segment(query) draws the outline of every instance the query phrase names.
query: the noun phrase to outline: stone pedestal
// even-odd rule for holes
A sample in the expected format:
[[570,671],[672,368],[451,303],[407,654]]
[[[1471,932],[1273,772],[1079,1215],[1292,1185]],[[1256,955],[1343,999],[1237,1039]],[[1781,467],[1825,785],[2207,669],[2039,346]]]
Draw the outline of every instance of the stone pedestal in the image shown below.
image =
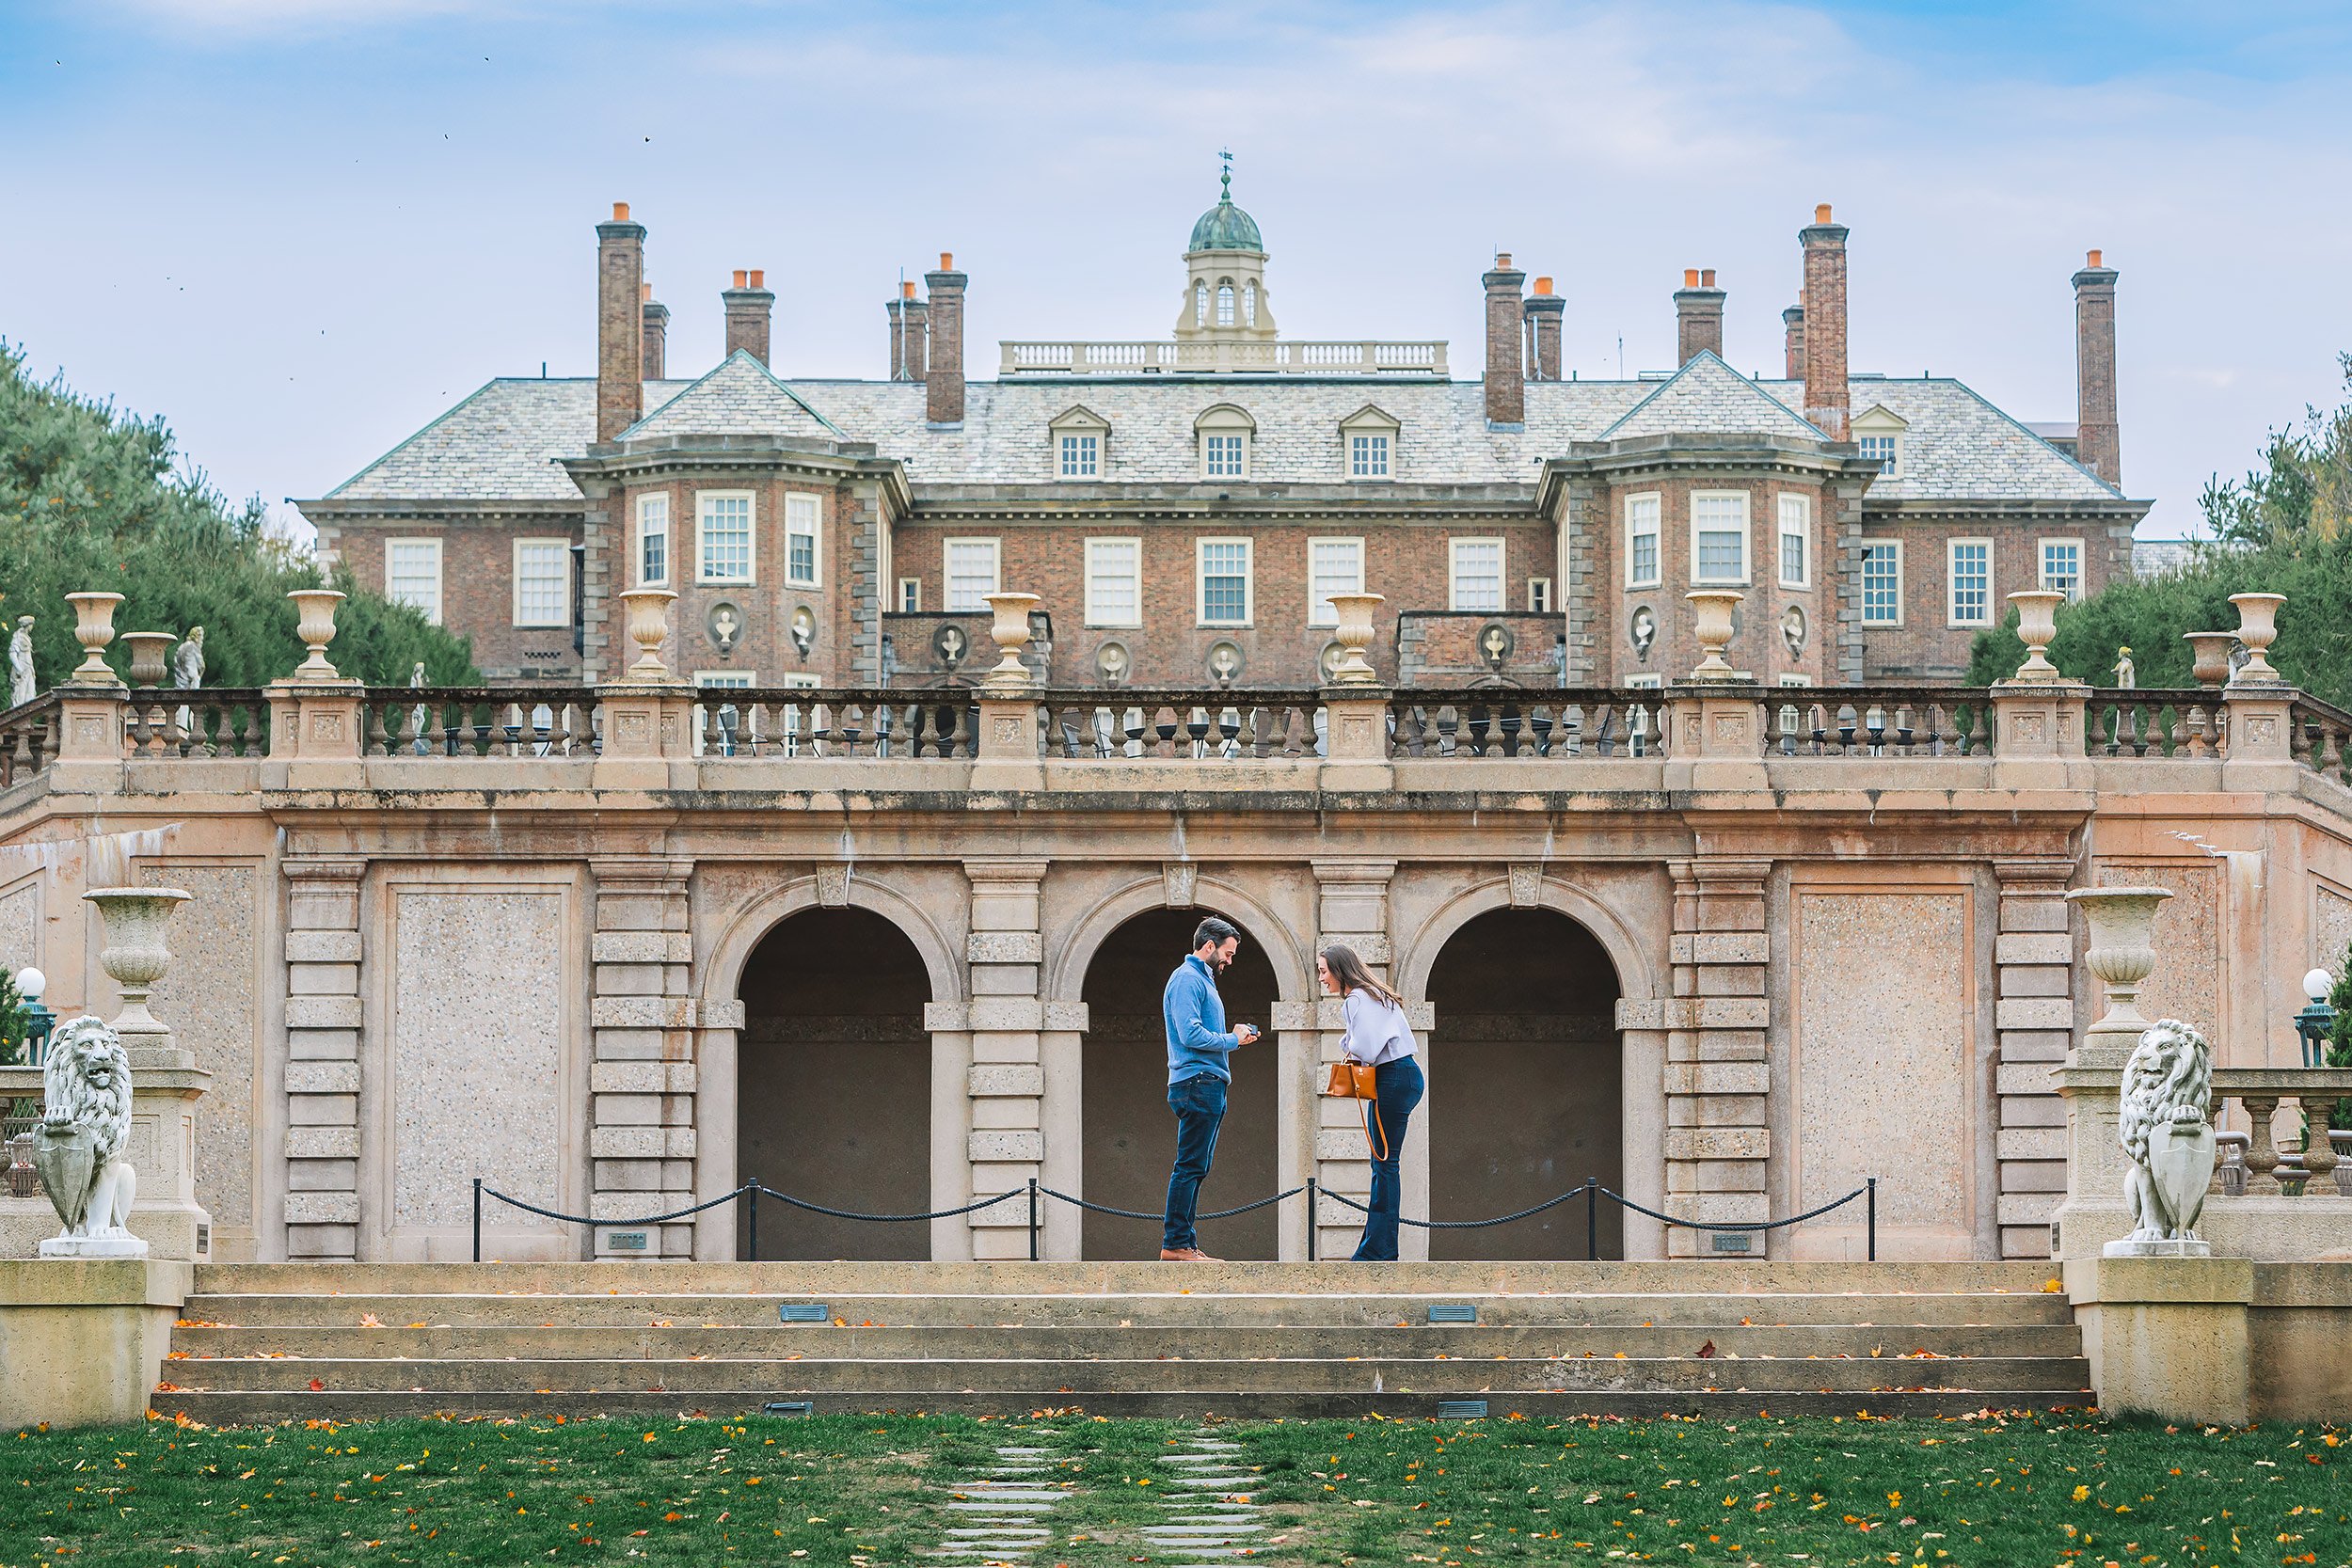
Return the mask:
[[2221,785],[2225,790],[2294,793],[2298,787],[2297,768],[2291,753],[2294,688],[2283,684],[2237,680],[2225,689],[2220,705],[2225,743]]
[[2106,1243],[2128,1234],[2133,1229],[2123,1194],[2126,1159],[2120,1143],[2121,1076],[2134,1048],[2149,1023],[2137,1007],[2137,988],[2154,967],[2155,955],[2149,944],[2155,910],[2172,895],[2167,889],[2121,887],[2077,890],[2067,895],[2068,902],[2082,905],[2090,932],[2087,963],[2105,987],[2105,1012],[2085,1032],[2055,1076],[2057,1090],[2066,1101],[2068,1123],[2067,1196],[2055,1215],[2054,1255],[2069,1259],[2099,1257]]
[[1394,770],[1390,754],[1389,715],[1391,691],[1375,685],[1354,684],[1326,688],[1322,692],[1327,755],[1319,775],[1321,788],[1330,791],[1382,791],[1393,786]]
[[1730,679],[1675,687],[1667,701],[1669,738],[1663,778],[1667,789],[1680,791],[1757,790],[1769,787],[1762,741],[1763,706],[1753,680]]
[[58,687],[58,752],[49,776],[51,790],[61,793],[120,791],[125,778],[125,719],[128,708],[127,692],[120,687],[66,685]]
[[671,782],[671,763],[690,760],[693,754],[691,689],[674,682],[638,682],[601,687],[596,693],[604,740],[593,770],[594,786],[604,791],[667,787]]
[[194,1287],[190,1262],[151,1259],[141,1260],[0,1260],[0,1407],[10,1426],[63,1428],[135,1423],[144,1418],[166,1362],[171,1330]]
[[1996,682],[1993,688],[1994,785],[2010,790],[2087,788],[2090,785],[2084,733],[2090,687],[2059,679],[2018,680]]
[[1003,689],[984,689],[977,700],[978,724],[977,757],[971,775],[971,787],[977,791],[1019,791],[1042,789],[1045,774],[1039,739],[1037,701],[1034,689],[1012,686]]
[[366,777],[361,760],[365,730],[364,689],[358,681],[318,679],[282,682],[265,689],[271,718],[268,779],[280,788],[363,788]]

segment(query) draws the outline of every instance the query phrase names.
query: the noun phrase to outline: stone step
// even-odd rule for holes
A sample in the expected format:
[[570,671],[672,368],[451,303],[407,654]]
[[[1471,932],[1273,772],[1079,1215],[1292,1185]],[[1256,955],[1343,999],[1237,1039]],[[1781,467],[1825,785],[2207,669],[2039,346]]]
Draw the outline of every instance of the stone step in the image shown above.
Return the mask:
[[782,1304],[819,1305],[843,1324],[900,1327],[1061,1326],[1251,1326],[1389,1328],[1427,1324],[1431,1307],[1472,1305],[1480,1326],[1738,1325],[1743,1316],[1757,1325],[2072,1325],[2068,1299],[2037,1287],[2030,1293],[1867,1291],[1494,1294],[1465,1291],[1408,1294],[1345,1292],[1066,1294],[951,1292],[884,1295],[839,1292],[577,1294],[384,1291],[200,1291],[186,1307],[188,1319],[238,1326],[292,1325],[355,1326],[370,1313],[385,1324],[643,1327],[658,1323],[777,1328]]
[[194,1389],[300,1389],[315,1379],[333,1390],[498,1392],[525,1397],[538,1390],[665,1389],[683,1395],[761,1388],[781,1392],[1048,1390],[1063,1393],[1172,1389],[1216,1392],[1275,1389],[1309,1392],[1371,1391],[1375,1382],[1399,1390],[1740,1387],[1760,1390],[1872,1390],[1918,1386],[2073,1391],[2088,1385],[2086,1363],[2072,1356],[1785,1360],[1667,1357],[1424,1359],[1378,1355],[1359,1359],[1064,1360],[961,1358],[941,1361],[847,1358],[676,1360],[548,1358],[433,1360],[308,1358],[167,1361],[167,1380]]
[[155,1409],[214,1425],[262,1424],[311,1418],[352,1420],[468,1415],[584,1418],[605,1416],[758,1416],[764,1400],[779,1397],[810,1400],[818,1414],[928,1413],[1024,1417],[1047,1409],[1110,1418],[1273,1419],[1360,1418],[1370,1415],[1416,1419],[1438,1416],[1439,1400],[1486,1399],[1494,1418],[1516,1412],[1534,1421],[1612,1416],[1627,1418],[1672,1415],[1732,1420],[1768,1411],[1773,1415],[1953,1417],[1980,1411],[2082,1407],[2091,1403],[2088,1389],[2059,1397],[2051,1391],[1993,1388],[1888,1393],[1750,1392],[1628,1389],[1482,1394],[1476,1390],[1423,1393],[1133,1391],[1109,1393],[882,1391],[850,1395],[777,1395],[749,1388],[700,1395],[640,1392],[548,1394],[263,1391],[157,1393]]
[[1564,1325],[1367,1327],[1169,1326],[879,1327],[785,1324],[713,1327],[691,1322],[658,1326],[580,1326],[551,1330],[537,1323],[410,1327],[377,1311],[386,1327],[286,1325],[179,1328],[171,1347],[196,1359],[293,1352],[308,1356],[366,1357],[724,1358],[789,1356],[929,1359],[1035,1356],[1068,1359],[1391,1355],[1454,1357],[1694,1354],[1709,1341],[1725,1357],[1896,1354],[1924,1350],[1942,1355],[2072,1355],[2080,1342],[2073,1324],[1851,1326],[1841,1325],[1743,1326],[1734,1323],[1585,1328]]

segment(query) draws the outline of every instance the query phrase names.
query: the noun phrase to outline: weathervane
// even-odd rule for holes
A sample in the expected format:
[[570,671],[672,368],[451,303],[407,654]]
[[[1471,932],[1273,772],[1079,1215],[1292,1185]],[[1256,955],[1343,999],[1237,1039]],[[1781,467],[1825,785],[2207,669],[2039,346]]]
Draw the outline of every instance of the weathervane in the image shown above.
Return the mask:
[[1233,156],[1229,150],[1221,150],[1218,155],[1222,163],[1221,181],[1221,201],[1230,202],[1231,167]]

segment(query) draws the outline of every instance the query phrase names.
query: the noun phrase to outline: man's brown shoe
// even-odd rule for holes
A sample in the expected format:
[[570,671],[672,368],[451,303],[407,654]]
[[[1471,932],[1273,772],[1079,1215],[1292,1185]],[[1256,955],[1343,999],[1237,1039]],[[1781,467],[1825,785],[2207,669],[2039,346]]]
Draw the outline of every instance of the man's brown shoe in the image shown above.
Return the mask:
[[1161,1249],[1159,1256],[1162,1261],[1218,1261],[1196,1247],[1182,1249]]

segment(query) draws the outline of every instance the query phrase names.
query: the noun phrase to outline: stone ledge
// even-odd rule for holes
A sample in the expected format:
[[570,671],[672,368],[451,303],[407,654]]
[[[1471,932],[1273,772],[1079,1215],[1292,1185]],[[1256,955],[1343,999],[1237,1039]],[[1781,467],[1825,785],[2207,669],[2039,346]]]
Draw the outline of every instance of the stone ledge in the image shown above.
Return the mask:
[[687,963],[691,961],[691,937],[688,932],[612,930],[596,932],[592,940],[592,961],[598,964],[663,963]]

